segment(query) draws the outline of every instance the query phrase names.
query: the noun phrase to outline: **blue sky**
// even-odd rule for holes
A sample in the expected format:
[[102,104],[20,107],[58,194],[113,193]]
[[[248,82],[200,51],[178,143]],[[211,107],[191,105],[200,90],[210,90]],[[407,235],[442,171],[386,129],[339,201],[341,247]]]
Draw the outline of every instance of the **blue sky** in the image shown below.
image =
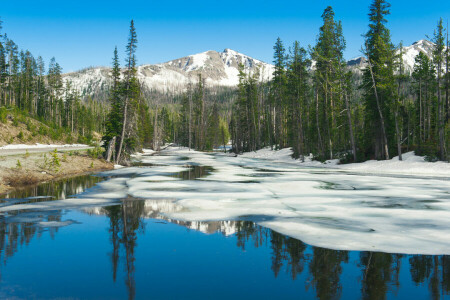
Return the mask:
[[[156,1],[105,1],[101,0],[55,1],[15,1],[1,0],[0,16],[3,21],[3,31],[23,49],[29,49],[35,56],[42,55],[46,61],[55,56],[65,72],[77,70],[89,66],[109,65],[116,44],[122,57],[125,50],[130,20],[134,18],[139,41],[137,55],[139,64],[163,62],[184,56],[209,50],[221,51],[227,47],[267,62],[272,62],[273,45],[278,35],[288,47],[295,40],[299,40],[304,47],[314,44],[321,22],[321,15],[326,6],[330,5],[334,8],[337,19],[342,20],[347,46],[345,54],[347,59],[360,55],[360,51],[363,40],[361,35],[367,31],[368,8],[371,2],[362,0],[344,1],[306,0],[264,1],[203,1],[199,0],[181,1],[176,0]],[[397,43],[401,41],[406,45],[432,34],[439,17],[443,17],[445,23],[450,17],[450,1],[442,0],[419,1],[415,0],[391,0],[391,14],[388,18],[393,42]]]

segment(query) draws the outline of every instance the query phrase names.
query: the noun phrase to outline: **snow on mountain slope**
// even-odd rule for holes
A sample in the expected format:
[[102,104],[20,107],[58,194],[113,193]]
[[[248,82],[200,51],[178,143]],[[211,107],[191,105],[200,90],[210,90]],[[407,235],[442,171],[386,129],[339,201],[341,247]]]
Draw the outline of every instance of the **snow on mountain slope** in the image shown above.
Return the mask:
[[431,42],[427,40],[420,40],[410,45],[412,46],[403,47],[403,63],[404,61],[405,71],[406,71],[410,73],[414,70],[415,58],[420,52],[422,52],[428,56],[430,59],[432,56],[434,44],[434,43]]
[[[431,59],[434,45],[433,43],[427,40],[420,40],[413,43],[412,45],[403,47],[403,60],[404,72],[408,73],[412,73],[414,69],[415,58],[421,51]],[[354,71],[362,74],[362,70],[366,67],[367,59],[362,56],[358,57],[352,59],[347,62],[348,67]],[[397,55],[399,52],[397,50]]]
[[[198,75],[201,74],[209,87],[220,86],[227,86],[232,87],[238,85],[238,64],[242,63],[244,66],[244,72],[248,74],[253,74],[258,71],[260,81],[271,80],[274,66],[235,51],[230,49],[225,49],[223,52],[209,51],[177,59],[164,63],[153,65],[142,65],[137,68],[137,76],[143,87],[149,91],[167,92],[176,94],[184,91],[189,83],[195,84],[198,80]],[[78,72],[69,73],[64,75],[64,79],[71,82],[72,86],[78,90],[83,97],[92,96],[99,96],[105,94],[111,83],[109,68],[102,67],[86,69]]]
[[[197,54],[184,57],[160,64],[138,66],[137,75],[145,92],[156,92],[178,94],[186,90],[188,85],[197,83],[199,73],[204,78],[208,87],[235,87],[238,83],[238,64],[243,63],[245,73],[250,74],[258,72],[260,81],[269,81],[272,77],[274,66],[230,49],[225,49],[222,53],[212,50]],[[99,100],[103,100],[108,96],[107,92],[111,83],[110,68],[102,67],[84,69],[77,72],[64,74],[64,79],[71,82],[73,87],[77,89],[83,98],[90,96]],[[431,58],[434,44],[426,40],[419,40],[411,45],[403,48],[404,71],[411,73],[413,69],[416,55],[421,51]],[[365,57],[358,57],[347,61],[348,68],[356,73],[361,74],[366,65],[367,61]],[[314,61],[310,69],[314,70]]]

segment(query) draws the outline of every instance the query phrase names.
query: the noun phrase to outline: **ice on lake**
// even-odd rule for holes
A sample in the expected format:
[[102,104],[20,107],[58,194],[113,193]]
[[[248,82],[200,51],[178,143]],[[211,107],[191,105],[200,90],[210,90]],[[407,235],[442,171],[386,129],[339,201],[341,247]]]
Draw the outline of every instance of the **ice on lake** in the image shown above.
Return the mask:
[[406,176],[390,176],[353,174],[331,169],[306,168],[299,165],[254,158],[233,157],[218,153],[204,153],[172,148],[160,154],[138,156],[139,164],[134,167],[119,169],[104,173],[108,178],[76,199],[31,203],[21,203],[0,207],[0,212],[36,209],[48,209],[54,205],[58,208],[70,208],[104,206],[118,202],[125,198],[141,199],[170,219],[195,222],[211,221],[248,220],[315,246],[339,250],[378,251],[393,253],[422,254],[450,254],[450,181],[445,178],[425,178]]

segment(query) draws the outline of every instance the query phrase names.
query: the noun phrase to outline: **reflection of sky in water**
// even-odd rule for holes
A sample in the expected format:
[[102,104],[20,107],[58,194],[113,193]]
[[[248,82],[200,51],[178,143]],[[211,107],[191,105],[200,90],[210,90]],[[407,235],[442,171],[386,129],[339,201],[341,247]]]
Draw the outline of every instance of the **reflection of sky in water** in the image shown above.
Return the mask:
[[[381,247],[391,248],[401,243],[388,234],[400,228],[418,234],[406,237],[408,242],[400,246],[410,249],[420,244],[421,235],[427,230],[442,237],[418,250],[426,250],[434,246],[446,247],[449,239],[442,239],[450,228],[444,219],[447,215],[448,183],[434,179],[416,179],[349,175],[307,170],[262,161],[192,153],[182,154],[190,159],[167,156],[142,157],[146,163],[156,160],[152,167],[140,166],[106,173],[107,177],[85,176],[12,194],[0,204],[0,254],[5,264],[0,267],[0,297],[39,298],[68,297],[90,299],[156,298],[195,299],[265,298],[276,299],[345,299],[372,298],[422,299],[450,295],[450,258],[446,256],[388,254],[377,252],[340,251],[310,246],[292,237],[304,232],[295,231],[297,227],[307,226],[306,238],[317,237],[318,244],[325,243],[331,248],[338,248],[336,240],[356,249],[370,237]],[[443,214],[442,218],[430,219],[430,211]],[[384,230],[380,236],[372,236],[380,228]]]
[[[139,299],[260,299],[331,299],[339,297],[345,299],[373,298],[426,299],[433,294],[448,295],[450,288],[450,258],[446,256],[413,256],[368,252],[351,252],[312,247],[299,241],[255,225],[251,222],[228,222],[224,227],[234,227],[235,234],[228,236],[224,233],[205,234],[195,230],[185,230],[192,225],[188,222],[180,226],[164,220],[139,218],[139,214],[145,210],[142,201],[128,201],[127,208],[117,206],[92,209],[89,213],[78,211],[68,211],[65,217],[79,221],[79,224],[60,228],[56,235],[45,233],[25,245],[1,267],[0,297],[16,296],[20,298],[42,298],[69,297],[87,299],[123,299],[128,297]],[[124,229],[124,217],[132,229]],[[218,224],[210,223],[210,227],[221,228]]]
[[[76,199],[68,199],[50,202],[45,199],[35,199],[29,203],[11,202],[9,206],[4,203],[0,204],[0,212],[34,209],[69,209],[102,206],[118,203],[124,198],[155,200],[165,199],[183,208],[174,211],[166,210],[160,211],[168,218],[185,221],[195,221],[248,220],[316,246],[341,250],[358,250],[418,254],[450,254],[450,181],[433,178],[417,178],[381,176],[364,176],[335,171],[303,168],[290,164],[254,159],[229,157],[222,154],[209,154],[183,150],[171,150],[162,155],[141,156],[139,160],[143,165],[106,172],[104,181],[98,182],[96,186],[78,195]],[[72,187],[72,194],[81,192]],[[37,194],[50,195],[46,190]],[[56,193],[56,199],[65,198]],[[64,195],[65,189],[58,189]]]
[[[151,169],[136,168],[122,169],[108,173],[123,177],[133,171],[135,176],[120,183],[130,196],[147,199],[171,199],[186,209],[165,214],[171,218],[188,221],[236,220],[245,217],[262,225],[317,246],[345,250],[375,250],[396,253],[450,254],[450,181],[445,179],[398,176],[378,176],[351,174],[340,171],[302,168],[291,164],[254,159],[229,157],[221,154],[214,155],[182,150],[174,150],[162,156],[143,156],[140,161],[156,165]],[[213,167],[195,180],[183,181],[188,178],[172,174],[193,174],[192,165],[199,165]],[[115,186],[115,182],[104,182],[105,186]]]

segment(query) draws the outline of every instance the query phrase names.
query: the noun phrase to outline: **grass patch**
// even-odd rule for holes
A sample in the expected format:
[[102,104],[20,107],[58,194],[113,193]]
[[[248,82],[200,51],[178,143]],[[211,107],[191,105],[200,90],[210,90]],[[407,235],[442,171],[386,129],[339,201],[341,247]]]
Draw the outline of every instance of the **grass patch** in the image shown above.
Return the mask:
[[40,181],[39,177],[32,173],[33,172],[19,170],[15,170],[14,173],[8,175],[3,178],[4,182],[9,185],[13,187],[17,187],[36,184]]

